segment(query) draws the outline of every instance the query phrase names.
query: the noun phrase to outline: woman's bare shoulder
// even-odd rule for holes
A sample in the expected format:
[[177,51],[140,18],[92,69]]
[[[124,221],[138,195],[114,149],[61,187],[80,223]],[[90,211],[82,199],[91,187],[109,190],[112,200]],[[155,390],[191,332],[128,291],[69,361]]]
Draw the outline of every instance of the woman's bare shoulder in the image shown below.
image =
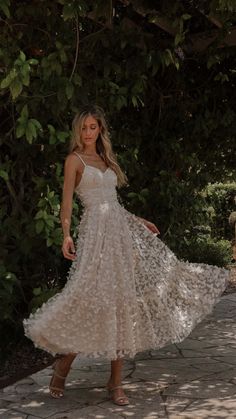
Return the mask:
[[83,170],[83,164],[82,162],[75,153],[72,152],[68,154],[65,160],[65,167],[78,170],[80,172],[84,171]]

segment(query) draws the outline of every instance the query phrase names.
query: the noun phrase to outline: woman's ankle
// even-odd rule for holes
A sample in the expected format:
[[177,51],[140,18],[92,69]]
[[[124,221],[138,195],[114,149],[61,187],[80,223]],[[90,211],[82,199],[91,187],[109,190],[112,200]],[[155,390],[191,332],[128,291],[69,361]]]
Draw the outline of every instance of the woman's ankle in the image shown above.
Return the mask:
[[67,356],[67,354],[57,359],[56,361],[58,364],[58,369],[63,372],[67,375],[69,373],[71,366],[72,363],[75,357],[74,357],[69,354]]
[[121,386],[122,384],[122,380],[120,378],[116,378],[110,377],[110,379],[108,381],[108,385],[111,387]]

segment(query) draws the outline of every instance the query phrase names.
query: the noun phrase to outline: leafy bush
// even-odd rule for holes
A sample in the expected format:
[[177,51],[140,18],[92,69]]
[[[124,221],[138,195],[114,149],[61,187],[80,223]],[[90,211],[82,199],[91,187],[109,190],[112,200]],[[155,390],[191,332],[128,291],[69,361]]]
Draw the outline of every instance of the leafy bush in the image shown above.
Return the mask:
[[[114,2],[112,11],[109,2],[72,0],[69,4],[66,0],[32,2],[7,0],[0,3],[1,23],[1,54],[0,93],[1,146],[0,169],[1,278],[0,297],[2,308],[0,327],[3,334],[10,329],[18,331],[22,317],[27,316],[30,310],[50,295],[52,288],[60,288],[64,283],[69,263],[63,259],[60,248],[62,235],[58,216],[60,203],[64,160],[68,151],[71,121],[75,113],[84,103],[95,102],[104,107],[109,121],[114,149],[129,178],[130,186],[120,192],[123,203],[133,212],[153,221],[160,227],[163,239],[175,250],[184,243],[185,231],[203,223],[201,209],[203,198],[198,194],[208,183],[230,179],[235,170],[235,140],[236,114],[234,92],[235,53],[228,40],[234,20],[234,0],[203,2],[165,2]],[[206,37],[216,30],[217,36],[212,44],[199,42],[204,31]],[[74,202],[73,227],[77,225],[81,207]],[[216,29],[209,17],[215,14],[220,22]],[[160,27],[160,14],[164,19]]]
[[216,240],[211,238],[200,240],[197,238],[193,239],[186,242],[186,246],[181,255],[183,259],[193,262],[198,263],[205,263],[221,267],[224,267],[230,263],[232,258],[232,249],[230,241],[226,240]]
[[220,183],[218,182],[213,184],[208,185],[203,192],[206,202],[206,210],[209,215],[209,224],[211,228],[212,236],[216,239],[221,239],[226,238],[231,241],[235,233],[229,223],[229,217],[232,212],[236,210],[236,182]]
[[232,242],[234,235],[234,231],[229,224],[229,216],[235,208],[236,182],[220,183],[216,182],[208,185],[196,195],[194,204],[195,208],[195,216],[189,224],[187,230],[186,228],[179,232],[179,242],[173,241],[173,248],[179,256],[193,262],[201,262],[223,266],[231,261],[232,257]]

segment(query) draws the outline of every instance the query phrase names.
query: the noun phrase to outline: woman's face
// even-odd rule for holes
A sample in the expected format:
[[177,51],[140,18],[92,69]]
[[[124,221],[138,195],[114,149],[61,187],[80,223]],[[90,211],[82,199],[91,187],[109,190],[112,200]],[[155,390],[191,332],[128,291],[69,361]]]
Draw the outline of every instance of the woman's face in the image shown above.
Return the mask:
[[81,137],[82,137],[82,141],[85,146],[89,146],[95,143],[96,143],[96,141],[100,132],[100,128],[98,123],[96,119],[94,117],[90,116],[89,116],[87,117],[86,117],[82,126]]

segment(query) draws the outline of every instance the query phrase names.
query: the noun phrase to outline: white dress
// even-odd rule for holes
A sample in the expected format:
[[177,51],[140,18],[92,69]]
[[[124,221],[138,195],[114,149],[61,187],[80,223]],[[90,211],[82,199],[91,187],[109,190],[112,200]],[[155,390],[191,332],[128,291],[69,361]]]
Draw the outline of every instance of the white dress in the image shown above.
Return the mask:
[[115,359],[119,357],[134,357],[136,353],[150,349],[158,349],[170,343],[179,342],[185,338],[197,324],[210,312],[225,288],[229,272],[222,268],[205,264],[190,263],[178,260],[172,251],[133,214],[118,203],[116,190],[117,180],[115,172],[110,168],[103,172],[94,166],[86,165],[78,154],[84,165],[84,169],[81,180],[75,191],[82,202],[84,209],[78,228],[78,236],[76,244],[76,259],[72,263],[66,284],[62,291],[51,298],[29,318],[24,320],[25,334],[32,339],[35,345],[53,354],[77,353],[82,357]]

